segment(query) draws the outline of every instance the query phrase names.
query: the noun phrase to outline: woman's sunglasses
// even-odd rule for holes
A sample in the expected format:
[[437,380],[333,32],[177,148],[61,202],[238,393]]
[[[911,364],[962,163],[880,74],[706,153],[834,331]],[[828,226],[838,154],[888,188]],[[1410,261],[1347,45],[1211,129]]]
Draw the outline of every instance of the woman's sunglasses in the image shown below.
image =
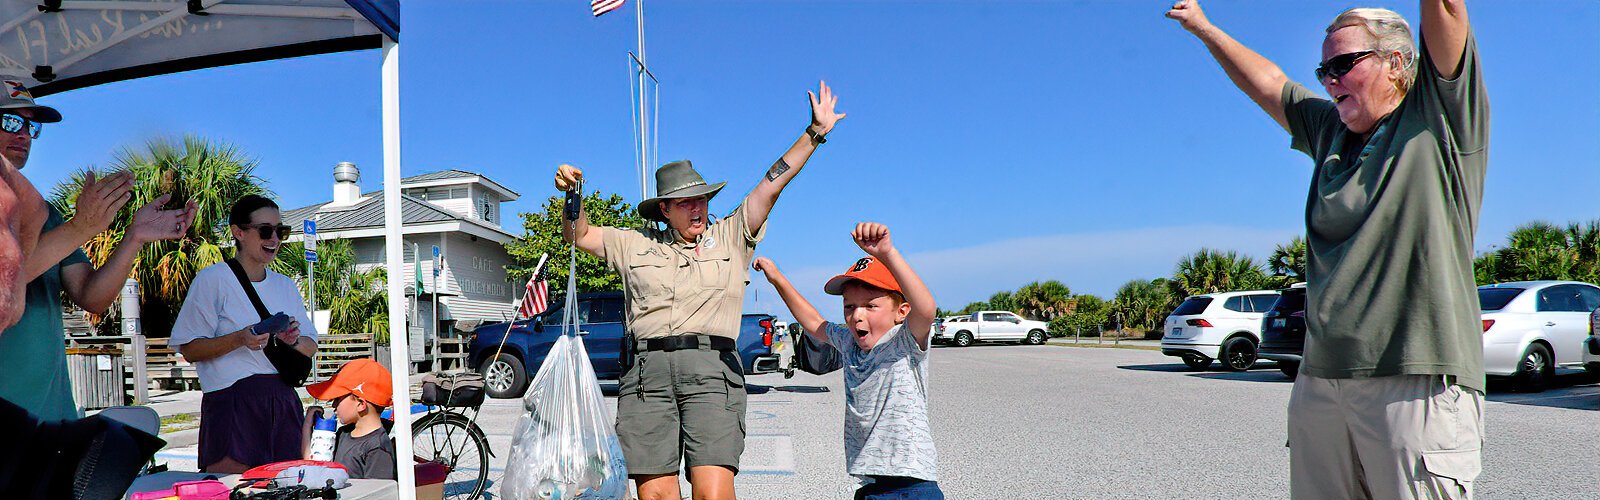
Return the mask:
[[1337,55],[1318,65],[1314,72],[1319,82],[1324,82],[1332,78],[1341,78],[1353,69],[1356,64],[1363,58],[1376,54],[1377,50],[1367,50]]
[[7,133],[18,133],[27,127],[28,133],[32,138],[38,138],[42,130],[42,123],[27,118],[20,115],[9,113],[0,114],[0,129]]
[[283,240],[288,237],[292,229],[290,225],[263,223],[257,224],[240,224],[239,227],[247,229],[255,228],[259,237],[264,240],[272,238],[275,232],[279,240]]

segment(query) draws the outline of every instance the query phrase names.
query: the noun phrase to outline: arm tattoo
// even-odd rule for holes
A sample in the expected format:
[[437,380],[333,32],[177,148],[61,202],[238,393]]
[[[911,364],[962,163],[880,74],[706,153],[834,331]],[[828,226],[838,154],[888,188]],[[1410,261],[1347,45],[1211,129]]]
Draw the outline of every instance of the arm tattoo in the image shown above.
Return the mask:
[[766,175],[766,180],[774,182],[791,168],[781,157],[769,170]]

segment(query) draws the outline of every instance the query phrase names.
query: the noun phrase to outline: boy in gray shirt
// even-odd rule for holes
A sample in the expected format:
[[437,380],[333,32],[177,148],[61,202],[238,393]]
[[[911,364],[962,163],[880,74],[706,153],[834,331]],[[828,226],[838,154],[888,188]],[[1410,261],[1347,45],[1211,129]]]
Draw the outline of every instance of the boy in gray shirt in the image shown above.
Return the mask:
[[937,458],[927,414],[928,348],[936,307],[931,294],[891,242],[888,229],[880,223],[858,223],[852,238],[870,256],[859,260],[844,273],[829,280],[824,288],[827,293],[842,296],[844,325],[827,322],[766,257],[756,259],[753,268],[764,273],[807,334],[838,349],[843,356],[846,391],[845,436],[847,471],[864,482],[854,495],[858,499],[944,499],[936,478]]

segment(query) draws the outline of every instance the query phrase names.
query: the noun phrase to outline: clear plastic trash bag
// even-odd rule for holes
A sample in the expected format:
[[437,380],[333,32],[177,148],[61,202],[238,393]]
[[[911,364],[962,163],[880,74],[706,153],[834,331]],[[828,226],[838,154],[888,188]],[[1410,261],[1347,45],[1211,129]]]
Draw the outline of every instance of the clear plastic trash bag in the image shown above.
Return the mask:
[[583,342],[570,335],[560,335],[534,378],[531,388],[524,398],[524,414],[517,425],[501,492],[504,498],[516,500],[623,499],[628,496],[628,478],[622,451],[615,432],[612,412],[603,397]]

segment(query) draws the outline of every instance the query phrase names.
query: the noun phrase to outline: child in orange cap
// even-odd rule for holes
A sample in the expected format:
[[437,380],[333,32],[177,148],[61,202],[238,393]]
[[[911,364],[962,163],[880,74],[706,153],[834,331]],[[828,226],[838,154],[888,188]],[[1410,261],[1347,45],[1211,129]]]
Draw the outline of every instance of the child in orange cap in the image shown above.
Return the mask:
[[347,362],[331,379],[305,387],[307,391],[315,399],[332,401],[339,424],[334,452],[334,461],[344,465],[352,478],[383,479],[396,479],[396,462],[393,442],[388,435],[388,430],[381,416],[382,411],[392,404],[392,384],[390,371],[371,358],[363,358]]
[[860,223],[851,234],[857,245],[869,255],[826,283],[823,291],[843,298],[844,325],[827,322],[766,257],[757,258],[753,267],[766,275],[796,319],[811,337],[835,346],[843,357],[847,408],[844,427],[847,472],[863,481],[854,498],[861,499],[893,498],[944,499],[936,478],[937,458],[927,414],[928,352],[936,306],[930,292],[891,242],[888,229],[880,223]]

